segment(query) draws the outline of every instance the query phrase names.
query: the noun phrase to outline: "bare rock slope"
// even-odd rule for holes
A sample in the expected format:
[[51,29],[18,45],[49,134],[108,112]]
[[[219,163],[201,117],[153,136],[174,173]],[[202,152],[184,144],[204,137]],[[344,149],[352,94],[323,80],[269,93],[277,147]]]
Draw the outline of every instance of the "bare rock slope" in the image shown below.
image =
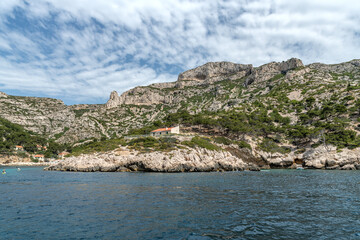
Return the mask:
[[102,171],[140,171],[163,172],[190,172],[199,171],[203,172],[212,171],[230,171],[253,170],[260,170],[256,165],[250,163],[246,163],[241,159],[226,151],[212,151],[198,148],[196,149],[186,149],[174,150],[170,152],[156,152],[140,154],[138,151],[130,152],[126,150],[119,150],[107,153],[101,153],[85,155],[82,155],[78,157],[71,157],[45,168],[45,170],[70,171],[81,171],[85,172]]

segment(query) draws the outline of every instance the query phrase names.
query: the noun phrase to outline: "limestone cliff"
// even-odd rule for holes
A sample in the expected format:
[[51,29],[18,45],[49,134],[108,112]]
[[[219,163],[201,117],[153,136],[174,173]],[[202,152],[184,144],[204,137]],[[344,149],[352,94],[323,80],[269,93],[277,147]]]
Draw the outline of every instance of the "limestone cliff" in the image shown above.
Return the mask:
[[106,172],[125,171],[140,171],[163,172],[183,172],[226,171],[249,170],[260,170],[257,166],[251,163],[247,163],[228,152],[211,151],[204,149],[182,149],[169,152],[157,152],[142,154],[136,151],[120,150],[116,150],[111,152],[86,155],[84,155],[77,157],[71,157],[63,161],[60,161],[45,168],[45,170],[70,171],[80,171],[87,172],[102,171]]
[[210,62],[205,64],[194,69],[189,70],[182,73],[178,76],[178,80],[176,86],[179,88],[190,85],[194,85],[207,83],[207,84],[223,80],[226,78],[233,79],[241,78],[250,74],[250,73],[253,68],[251,64],[247,65],[241,64],[237,64],[229,62]]
[[[111,93],[110,98],[106,104],[106,108],[113,108],[124,104],[141,105],[172,104],[176,104],[185,100],[188,96],[180,97],[177,91],[184,91],[186,87],[192,87],[200,85],[207,86],[213,85],[214,83],[226,80],[236,80],[246,77],[245,85],[248,85],[254,82],[263,82],[273,77],[278,74],[285,73],[293,69],[304,66],[300,59],[293,58],[280,63],[274,62],[255,68],[250,64],[237,64],[229,62],[210,62],[198,67],[179,74],[177,82],[164,84],[154,84],[147,87],[137,87],[125,92],[119,96],[115,90]],[[174,93],[172,95],[166,94],[170,92]]]
[[[62,143],[74,143],[95,138],[110,138],[119,137],[127,133],[129,129],[140,128],[149,124],[179,110],[185,110],[192,114],[206,112],[228,111],[234,109],[248,113],[255,111],[262,105],[267,109],[269,115],[274,109],[281,115],[290,119],[291,124],[308,124],[313,121],[302,115],[308,112],[313,115],[322,111],[323,106],[327,106],[331,103],[336,103],[337,108],[345,107],[343,114],[336,117],[343,119],[351,119],[348,128],[357,132],[359,128],[357,122],[358,115],[356,102],[359,98],[360,60],[354,60],[344,63],[330,65],[317,63],[304,66],[299,59],[293,58],[283,62],[273,62],[257,67],[250,65],[225,62],[211,62],[179,74],[178,80],[174,82],[153,84],[148,86],[136,87],[119,95],[116,91],[112,92],[107,103],[103,105],[83,105],[67,106],[60,100],[45,98],[21,97],[11,96],[0,92],[0,116],[23,126],[28,130],[38,133]],[[227,130],[220,130],[226,134]]]
[[289,60],[281,62],[282,63],[274,62],[263,65],[257,68],[254,68],[246,79],[245,84],[246,86],[254,82],[260,83],[270,79],[276,75],[278,74],[285,73],[289,71],[300,67],[305,67],[300,59],[293,58],[289,59]]

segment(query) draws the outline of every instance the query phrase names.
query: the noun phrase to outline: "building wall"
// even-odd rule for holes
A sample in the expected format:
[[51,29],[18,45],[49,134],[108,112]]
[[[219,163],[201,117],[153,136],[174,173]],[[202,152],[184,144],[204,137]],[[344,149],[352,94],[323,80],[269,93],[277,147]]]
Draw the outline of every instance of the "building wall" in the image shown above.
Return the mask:
[[173,134],[180,134],[180,130],[179,126],[177,126],[173,128],[172,127],[171,132]]
[[153,136],[165,136],[170,134],[172,132],[168,131],[164,131],[160,132],[156,132],[150,134]]
[[169,129],[165,131],[157,132],[151,132],[150,135],[153,136],[165,136],[171,134],[180,134],[180,130],[179,126],[176,126],[176,127]]

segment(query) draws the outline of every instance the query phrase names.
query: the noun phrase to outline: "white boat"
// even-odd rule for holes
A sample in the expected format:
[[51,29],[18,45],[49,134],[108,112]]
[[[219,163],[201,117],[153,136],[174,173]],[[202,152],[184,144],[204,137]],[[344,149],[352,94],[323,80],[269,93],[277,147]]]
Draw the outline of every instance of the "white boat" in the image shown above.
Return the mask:
[[304,169],[301,164],[297,164],[296,170],[304,170]]

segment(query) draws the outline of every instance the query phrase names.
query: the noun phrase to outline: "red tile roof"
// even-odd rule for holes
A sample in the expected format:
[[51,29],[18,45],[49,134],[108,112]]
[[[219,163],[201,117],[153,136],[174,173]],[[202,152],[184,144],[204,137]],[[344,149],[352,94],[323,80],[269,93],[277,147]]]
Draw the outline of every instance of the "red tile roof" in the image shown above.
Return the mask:
[[19,148],[23,148],[23,146],[16,145],[18,146],[15,147]]
[[34,156],[35,158],[38,157],[44,157],[44,155],[40,154]]
[[150,132],[158,132],[169,131],[173,128],[159,128],[161,129],[157,129]]

